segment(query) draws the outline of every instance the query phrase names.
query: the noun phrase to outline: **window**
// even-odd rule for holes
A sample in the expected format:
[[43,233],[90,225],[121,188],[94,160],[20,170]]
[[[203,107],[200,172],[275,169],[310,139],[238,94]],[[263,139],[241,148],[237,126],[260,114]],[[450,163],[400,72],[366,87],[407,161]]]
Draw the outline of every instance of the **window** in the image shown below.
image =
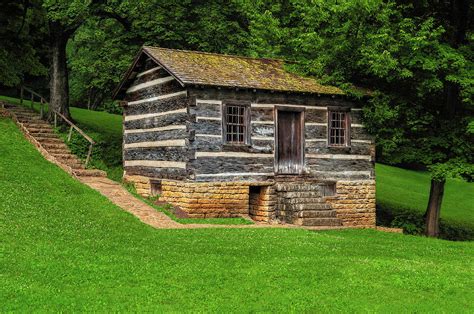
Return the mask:
[[246,105],[238,104],[226,104],[223,111],[224,115],[223,119],[224,123],[223,128],[224,142],[228,144],[249,144],[250,142],[249,130],[248,130],[250,123],[250,116],[249,112],[250,106]]
[[328,112],[328,140],[329,146],[340,147],[350,146],[350,119],[348,111],[340,110],[333,110]]

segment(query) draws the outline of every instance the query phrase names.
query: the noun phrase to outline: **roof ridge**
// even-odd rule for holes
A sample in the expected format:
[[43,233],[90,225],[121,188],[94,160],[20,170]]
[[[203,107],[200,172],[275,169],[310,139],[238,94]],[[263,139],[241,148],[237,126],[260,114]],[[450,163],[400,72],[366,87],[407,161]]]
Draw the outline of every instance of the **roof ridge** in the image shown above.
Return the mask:
[[209,52],[191,50],[181,49],[168,48],[156,46],[151,46],[143,45],[142,48],[146,48],[159,49],[165,50],[178,51],[187,53],[202,54],[208,55],[223,56],[227,57],[243,59],[260,60],[264,60],[277,61],[285,63],[294,63],[294,61],[290,61],[288,60],[275,58],[259,57],[242,56],[238,55]]

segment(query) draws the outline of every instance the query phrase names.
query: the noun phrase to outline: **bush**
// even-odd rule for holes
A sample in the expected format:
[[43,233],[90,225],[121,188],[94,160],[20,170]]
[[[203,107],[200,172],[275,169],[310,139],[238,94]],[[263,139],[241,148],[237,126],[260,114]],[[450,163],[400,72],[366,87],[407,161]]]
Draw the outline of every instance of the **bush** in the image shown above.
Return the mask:
[[[88,167],[102,170],[107,172],[109,178],[116,181],[121,181],[123,172],[122,165],[121,139],[92,131],[84,129],[85,132],[96,142],[93,148],[90,161]],[[85,160],[88,152],[90,143],[81,135],[77,132],[73,131],[70,142],[67,141],[69,128],[65,126],[60,126],[56,130],[66,143],[73,154],[77,155],[80,159]]]
[[[425,220],[423,215],[407,209],[400,209],[388,208],[381,206],[377,206],[377,225],[396,228],[402,228],[405,234],[418,235],[424,235],[425,229]],[[470,241],[474,240],[474,231],[471,227],[448,221],[441,219],[440,222],[440,233],[439,237],[443,239],[455,241]]]

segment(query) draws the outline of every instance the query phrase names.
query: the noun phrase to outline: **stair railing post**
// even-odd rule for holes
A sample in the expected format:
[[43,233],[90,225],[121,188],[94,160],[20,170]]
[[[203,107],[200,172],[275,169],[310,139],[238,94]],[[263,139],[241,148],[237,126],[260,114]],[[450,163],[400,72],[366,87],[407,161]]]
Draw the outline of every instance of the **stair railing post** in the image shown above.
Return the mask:
[[43,107],[44,105],[44,101],[42,97],[40,100],[40,116],[42,120],[44,116],[44,111]]
[[32,110],[33,108],[34,99],[34,95],[32,92],[31,94],[31,101],[30,106]]
[[23,105],[24,92],[24,88],[25,87],[21,86],[20,93],[20,105]]
[[68,138],[68,142],[72,141],[71,140],[71,138],[73,130],[73,126],[71,126],[69,132],[67,140]]
[[88,164],[89,163],[92,151],[93,146],[92,142],[89,147],[88,153],[86,159],[85,164],[86,168]]
[[54,123],[55,129],[57,126],[57,115],[55,111],[54,112]]

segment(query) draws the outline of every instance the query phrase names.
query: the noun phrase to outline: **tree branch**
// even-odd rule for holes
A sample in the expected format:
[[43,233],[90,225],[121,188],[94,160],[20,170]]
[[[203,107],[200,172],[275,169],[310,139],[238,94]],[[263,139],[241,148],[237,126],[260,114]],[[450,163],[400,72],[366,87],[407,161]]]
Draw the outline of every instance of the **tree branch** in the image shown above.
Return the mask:
[[96,15],[99,17],[104,18],[109,18],[114,19],[120,23],[124,27],[126,31],[130,31],[132,26],[130,22],[125,18],[119,15],[118,13],[106,11],[102,9],[96,11]]

